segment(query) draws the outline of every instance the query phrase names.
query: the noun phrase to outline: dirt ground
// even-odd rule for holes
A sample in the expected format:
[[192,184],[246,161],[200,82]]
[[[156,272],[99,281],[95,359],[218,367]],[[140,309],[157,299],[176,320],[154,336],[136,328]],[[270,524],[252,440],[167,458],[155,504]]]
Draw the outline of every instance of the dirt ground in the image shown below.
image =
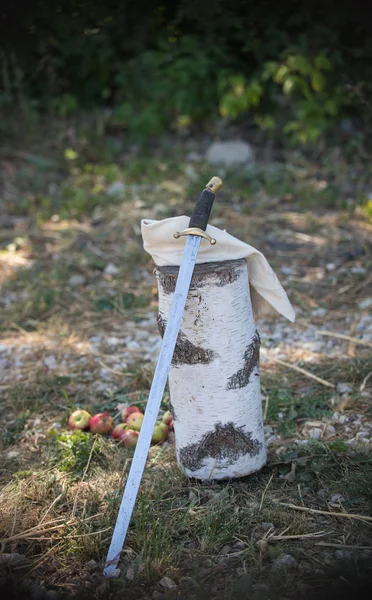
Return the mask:
[[[372,225],[363,204],[370,191],[371,169],[359,159],[345,159],[335,148],[311,160],[295,153],[265,159],[259,152],[254,168],[217,173],[203,159],[206,140],[189,140],[157,147],[144,155],[135,147],[126,148],[110,138],[88,146],[77,131],[69,131],[52,141],[1,149],[0,216],[0,351],[1,437],[0,568],[4,597],[47,598],[70,597],[148,599],[248,599],[366,598],[371,582],[372,468],[371,445],[372,419]],[[72,409],[107,410],[118,420],[122,406],[134,403],[144,409],[161,341],[157,327],[157,292],[152,260],[143,250],[139,220],[189,214],[200,191],[213,174],[222,174],[226,181],[214,208],[211,222],[265,253],[297,311],[294,325],[274,313],[256,321],[261,338],[261,381],[268,463],[260,473],[235,481],[202,483],[184,478],[177,468],[172,436],[163,445],[152,447],[117,579],[106,581],[101,573],[133,451],[116,446],[108,437],[68,433],[67,420]],[[169,394],[165,393],[161,411],[169,409]]]

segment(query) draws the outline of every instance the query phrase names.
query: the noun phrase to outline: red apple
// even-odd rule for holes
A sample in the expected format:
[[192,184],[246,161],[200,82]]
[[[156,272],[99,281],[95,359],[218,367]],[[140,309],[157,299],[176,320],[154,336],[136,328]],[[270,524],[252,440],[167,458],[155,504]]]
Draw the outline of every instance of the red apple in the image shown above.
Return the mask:
[[172,421],[172,415],[170,411],[169,410],[165,412],[162,418],[162,422],[166,424],[169,427]]
[[116,425],[112,432],[112,437],[117,440],[119,439],[122,432],[122,431],[127,429],[130,427],[125,423],[121,423],[117,425]]
[[130,428],[136,431],[140,431],[144,416],[142,413],[138,412],[137,413],[133,413],[126,419],[126,423],[128,424]]
[[95,415],[91,417],[89,425],[92,433],[96,433],[103,434],[108,433],[112,430],[114,426],[114,422],[111,416],[108,412],[104,412]]
[[123,409],[121,416],[121,420],[124,422],[126,422],[126,420],[129,416],[130,414],[135,413],[141,413],[142,415],[142,411],[136,406],[132,405]]
[[69,429],[73,431],[78,429],[79,430],[84,430],[89,429],[89,425],[91,416],[87,411],[83,410],[75,410],[70,416],[68,421],[68,425]]
[[167,439],[169,431],[168,426],[160,421],[157,421],[157,422],[154,429],[151,441],[152,444],[158,444],[163,442]]
[[119,443],[125,447],[132,447],[136,446],[139,434],[139,433],[140,432],[129,429],[124,429],[121,433],[119,438],[118,439]]

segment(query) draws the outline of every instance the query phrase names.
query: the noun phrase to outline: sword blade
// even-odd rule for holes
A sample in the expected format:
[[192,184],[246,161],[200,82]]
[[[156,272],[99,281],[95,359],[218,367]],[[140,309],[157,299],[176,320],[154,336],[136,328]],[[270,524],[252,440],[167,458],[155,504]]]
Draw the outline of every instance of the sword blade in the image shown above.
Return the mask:
[[153,432],[160,407],[178,335],[201,239],[199,236],[189,235],[186,240],[185,248],[179,272],[172,302],[155,372],[150,391],[144,417],[122,499],[117,519],[105,564],[104,575],[109,577],[117,567],[124,544],[146,462]]

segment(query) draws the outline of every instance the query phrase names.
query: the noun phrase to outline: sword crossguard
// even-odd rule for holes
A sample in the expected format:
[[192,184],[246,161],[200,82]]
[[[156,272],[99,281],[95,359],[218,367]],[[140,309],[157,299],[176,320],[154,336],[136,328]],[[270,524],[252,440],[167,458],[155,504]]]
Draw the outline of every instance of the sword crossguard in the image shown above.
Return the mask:
[[181,232],[175,232],[174,234],[174,238],[177,239],[183,236],[193,235],[194,236],[198,236],[209,241],[211,245],[215,245],[217,240],[213,238],[208,235],[201,229],[197,227],[192,227],[186,229]]

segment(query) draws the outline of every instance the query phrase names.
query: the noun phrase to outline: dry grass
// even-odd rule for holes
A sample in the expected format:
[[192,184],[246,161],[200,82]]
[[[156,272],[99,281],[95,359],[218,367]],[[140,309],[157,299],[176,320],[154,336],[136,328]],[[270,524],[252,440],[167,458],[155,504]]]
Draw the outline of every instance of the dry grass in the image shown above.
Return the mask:
[[[261,366],[265,419],[280,437],[270,445],[268,466],[255,476],[227,483],[201,483],[185,479],[177,469],[172,443],[152,448],[122,559],[120,581],[103,582],[102,569],[132,454],[108,440],[66,433],[67,415],[73,406],[115,412],[122,401],[145,406],[153,372],[153,363],[142,355],[150,335],[156,336],[156,291],[151,262],[144,254],[138,226],[141,216],[157,218],[190,212],[193,198],[210,170],[204,165],[195,166],[197,178],[190,182],[181,162],[156,158],[149,161],[145,182],[142,163],[123,168],[119,175],[144,188],[130,188],[129,196],[111,203],[85,203],[98,176],[84,174],[84,163],[76,176],[69,174],[69,183],[86,194],[81,210],[53,220],[48,213],[35,220],[32,211],[19,221],[17,230],[0,230],[3,296],[6,300],[0,319],[0,344],[10,350],[0,384],[2,398],[0,528],[1,552],[25,555],[28,561],[7,569],[25,582],[44,580],[45,586],[70,595],[85,591],[98,597],[124,593],[130,599],[150,597],[164,575],[175,580],[179,589],[168,597],[231,599],[246,597],[234,587],[237,579],[245,590],[263,580],[270,583],[271,564],[283,553],[290,553],[300,564],[297,580],[318,569],[334,569],[336,550],[350,549],[354,563],[369,556],[372,495],[372,463],[367,444],[346,445],[352,434],[337,426],[334,437],[326,437],[325,427],[334,410],[346,416],[360,413],[370,422],[371,359],[368,346],[358,344],[357,322],[369,313],[357,305],[371,295],[371,279],[351,269],[370,266],[370,226],[360,212],[327,211],[315,204],[297,182],[298,202],[278,188],[280,182],[257,175],[229,178],[213,214],[214,223],[262,250],[279,273],[298,311],[294,331],[326,330],[337,347],[337,356],[328,356],[325,345],[320,351],[300,338],[270,342],[280,321],[263,320],[265,361]],[[306,437],[306,422],[319,422],[323,432],[320,440],[303,447],[294,441]],[[340,396],[334,390],[340,380],[354,384],[352,395]],[[264,187],[274,212],[258,200]],[[282,596],[298,597],[291,580]],[[121,269],[116,276],[104,272],[109,263]],[[81,275],[83,283],[71,286],[71,276]],[[325,307],[327,315],[319,318],[312,311]],[[282,266],[294,267],[289,275],[280,272]],[[98,564],[90,569],[85,564],[93,559]],[[153,188],[148,185],[150,178],[160,183]],[[260,204],[252,210],[252,198]],[[328,166],[318,165],[323,174]],[[324,266],[336,264],[329,272]]]

